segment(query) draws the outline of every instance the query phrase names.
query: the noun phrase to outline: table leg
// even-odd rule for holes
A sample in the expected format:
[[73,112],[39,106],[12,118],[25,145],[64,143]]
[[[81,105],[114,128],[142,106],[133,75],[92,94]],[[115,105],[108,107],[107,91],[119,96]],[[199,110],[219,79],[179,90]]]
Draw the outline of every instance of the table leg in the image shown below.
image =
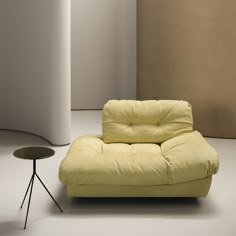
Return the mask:
[[40,178],[37,173],[35,173],[37,177],[43,186],[50,196],[60,210],[62,213],[63,211],[59,205],[53,197],[49,191],[44,184]]
[[33,173],[28,186],[24,197],[23,200],[22,204],[21,205],[20,209],[22,209],[25,199],[27,195],[29,189],[32,182],[32,180],[34,175]]
[[35,175],[33,174],[32,178],[32,182],[31,186],[29,199],[28,204],[26,216],[25,222],[24,229],[26,229],[26,227],[28,216],[31,199],[32,193],[33,188],[34,178]]

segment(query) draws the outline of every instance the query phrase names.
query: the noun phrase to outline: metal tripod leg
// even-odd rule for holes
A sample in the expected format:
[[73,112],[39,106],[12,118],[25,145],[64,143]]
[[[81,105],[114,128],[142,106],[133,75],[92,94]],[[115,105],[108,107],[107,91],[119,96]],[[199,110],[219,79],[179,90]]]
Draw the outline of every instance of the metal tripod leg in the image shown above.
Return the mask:
[[50,196],[60,210],[62,213],[63,211],[59,205],[53,197],[49,191],[40,178],[37,173],[35,173],[37,177],[43,186]]
[[29,189],[32,182],[32,181],[34,174],[35,173],[33,173],[28,186],[26,192],[22,203],[20,209],[22,208],[26,197]]
[[26,217],[24,227],[25,230],[26,228],[28,217],[28,216],[31,200],[32,193],[34,181],[35,175],[38,178],[40,182],[48,193],[57,206],[60,210],[62,213],[63,211],[59,205],[53,197],[49,191],[40,178],[36,172],[36,161],[37,160],[33,159],[33,173],[28,186],[22,203],[20,208],[22,208],[24,203],[30,187],[30,193],[28,203]]
[[26,229],[27,220],[28,218],[29,209],[31,201],[32,192],[33,188],[34,178],[35,175],[33,174],[32,178],[32,182],[31,186],[29,199],[28,204],[26,216],[25,222],[24,229]]

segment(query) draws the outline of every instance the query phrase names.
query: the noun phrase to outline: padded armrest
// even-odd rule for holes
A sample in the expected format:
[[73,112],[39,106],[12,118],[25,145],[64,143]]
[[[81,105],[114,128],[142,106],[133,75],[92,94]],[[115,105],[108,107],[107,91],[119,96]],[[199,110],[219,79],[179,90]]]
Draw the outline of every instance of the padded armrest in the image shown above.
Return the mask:
[[217,173],[219,165],[219,160],[217,152],[211,147],[198,131],[194,131],[193,133],[185,134],[179,136],[166,141],[161,144],[161,148],[162,154],[168,162],[168,169],[169,179],[170,183],[175,183],[193,180],[198,179],[202,179]]

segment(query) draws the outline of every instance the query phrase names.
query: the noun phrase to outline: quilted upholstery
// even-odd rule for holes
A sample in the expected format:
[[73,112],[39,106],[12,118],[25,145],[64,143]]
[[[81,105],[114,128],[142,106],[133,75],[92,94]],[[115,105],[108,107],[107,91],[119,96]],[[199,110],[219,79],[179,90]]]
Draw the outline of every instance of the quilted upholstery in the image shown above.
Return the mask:
[[111,100],[104,106],[102,119],[103,125],[103,141],[106,143],[120,142],[129,143],[159,143],[176,136],[182,133],[191,132],[193,131],[192,109],[189,103],[185,101],[162,100],[158,101],[153,100],[145,101],[119,100]]
[[60,170],[60,180],[69,185],[158,185],[182,183],[192,181],[198,179],[203,179],[216,173],[218,169],[218,159],[217,154],[213,148],[207,144],[199,132],[192,132],[194,133],[185,134],[162,143],[161,145],[148,143],[144,144],[131,144],[119,143],[107,144],[103,142],[101,138],[93,136],[84,136],[79,138],[74,142],[69,151],[66,158],[62,162]]
[[219,165],[218,154],[206,141],[198,131],[193,131],[192,109],[188,102],[182,101],[122,101],[111,100],[104,106],[103,113],[103,132],[102,136],[84,136],[77,138],[71,146],[66,156],[61,163],[59,171],[59,179],[67,185],[67,192],[69,196],[96,197],[114,197],[118,196],[127,197],[154,197],[158,196],[177,197],[197,197],[206,196],[209,190],[211,183],[212,175],[217,173]]

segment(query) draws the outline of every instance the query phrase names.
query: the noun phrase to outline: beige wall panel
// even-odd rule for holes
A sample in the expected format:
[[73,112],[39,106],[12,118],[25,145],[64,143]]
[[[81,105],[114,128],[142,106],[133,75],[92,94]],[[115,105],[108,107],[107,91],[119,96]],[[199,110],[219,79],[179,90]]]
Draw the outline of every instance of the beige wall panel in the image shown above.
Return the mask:
[[206,136],[236,138],[236,66],[236,1],[230,0],[183,0],[179,1],[169,0],[138,0],[138,85],[138,99],[180,99],[189,101],[193,105],[194,126]]

